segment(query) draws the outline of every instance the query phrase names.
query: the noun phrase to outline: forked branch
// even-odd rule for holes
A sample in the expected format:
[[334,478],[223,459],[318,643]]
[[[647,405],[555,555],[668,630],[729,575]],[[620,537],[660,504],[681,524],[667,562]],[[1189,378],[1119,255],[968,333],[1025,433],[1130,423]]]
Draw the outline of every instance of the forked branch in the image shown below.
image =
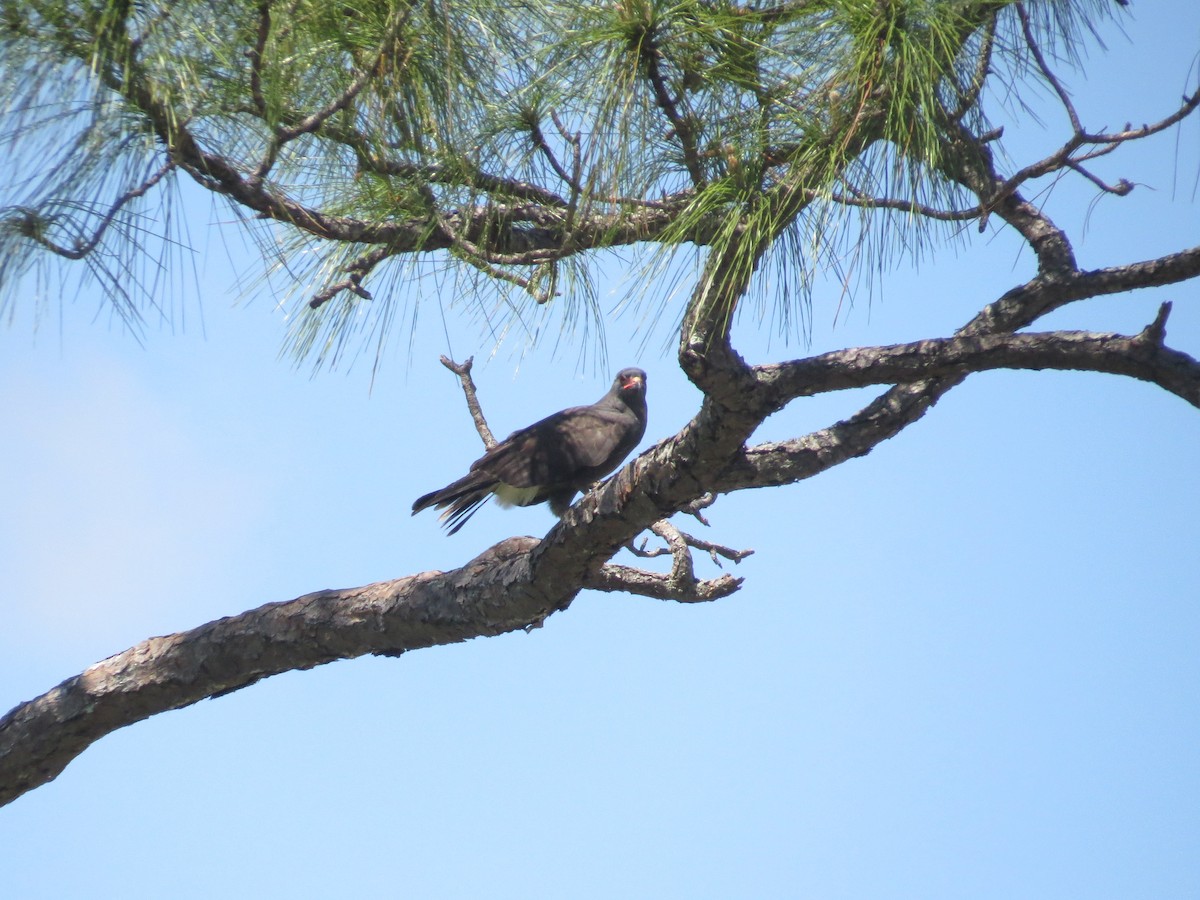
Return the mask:
[[477,391],[471,372],[473,365],[473,357],[468,357],[464,363],[458,363],[445,356],[440,356],[441,364],[458,376],[470,414],[477,430],[486,448],[494,447],[497,442],[488,425],[477,396]]

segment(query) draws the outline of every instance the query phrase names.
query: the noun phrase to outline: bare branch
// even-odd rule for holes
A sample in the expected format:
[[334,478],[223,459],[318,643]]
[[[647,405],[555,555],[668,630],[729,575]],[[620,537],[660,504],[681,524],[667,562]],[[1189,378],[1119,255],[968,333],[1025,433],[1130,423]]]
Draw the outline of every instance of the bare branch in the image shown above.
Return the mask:
[[497,442],[487,423],[477,396],[477,390],[470,373],[473,366],[473,357],[468,357],[464,363],[457,363],[445,356],[441,356],[440,361],[443,365],[458,376],[464,393],[468,408],[476,428],[486,448],[490,449],[495,446]]
[[[790,483],[813,476],[847,459],[860,456],[920,418],[937,399],[965,377],[965,372],[1001,368],[1085,370],[1127,375],[1160,385],[1195,406],[1200,406],[1200,364],[1191,356],[1163,347],[1156,337],[1163,332],[1166,313],[1162,308],[1154,323],[1138,336],[1075,333],[987,335],[963,341],[959,338],[881,349],[878,372],[857,380],[862,384],[875,383],[875,374],[905,379],[906,364],[899,360],[908,352],[925,355],[929,364],[911,384],[892,389],[852,418],[803,437],[749,448],[722,475],[717,486],[722,492]],[[799,395],[805,394],[803,369],[808,360],[786,373]],[[820,379],[821,375],[810,371],[806,376]]]
[[1073,132],[1078,135],[1083,131],[1079,118],[1069,95],[1047,63],[1033,34],[1029,17],[1023,3],[1017,3],[1016,8],[1025,42],[1043,76],[1057,95],[1070,120]]
[[1095,144],[1118,143],[1144,138],[1162,132],[1180,122],[1200,107],[1200,88],[1192,94],[1183,96],[1179,109],[1153,124],[1145,124],[1138,128],[1133,128],[1128,125],[1120,132],[1112,133],[1086,133],[1086,142]]
[[623,592],[684,603],[709,602],[729,596],[739,589],[744,580],[725,574],[715,579],[695,581],[690,587],[681,587],[674,583],[669,575],[610,563],[584,576],[584,588],[607,592]]
[[946,393],[962,381],[964,376],[956,378],[932,379],[895,387],[881,395],[850,418],[805,436],[782,442],[763,444],[744,449],[732,463],[724,469],[714,486],[723,493],[755,487],[784,485],[809,478],[851,459],[865,456],[877,446],[916,422]]
[[[19,705],[0,720],[0,806],[55,778],[71,760],[103,735],[159,713],[240,689],[271,675],[369,654],[395,656],[407,651],[519,630],[570,604],[578,589],[565,579],[531,581],[529,552],[538,543],[534,538],[509,538],[451,572],[429,572],[352,589],[319,591],[287,602],[272,603],[177,634],[150,639],[89,668],[37,698]],[[494,579],[475,578],[482,569],[493,573]],[[512,589],[518,580],[526,582],[523,590]]]
[[[1124,375],[1153,383],[1200,407],[1200,363],[1188,355],[1143,337],[1091,332],[1061,331],[1044,333],[966,335],[881,347],[861,347],[780,364],[756,367],[756,375],[778,395],[779,400],[877,384],[913,384],[933,377],[954,376],[1003,368],[1014,369],[1090,371]],[[1161,328],[1166,318],[1161,311],[1156,327]]]
[[[1066,301],[1085,299],[1128,291],[1176,284],[1200,276],[1200,245],[1188,249],[1149,260],[1082,272],[1062,285],[1060,290]],[[1053,308],[1058,308],[1062,303],[1056,303]]]
[[[666,541],[666,546],[646,549],[646,538],[639,545],[631,541],[626,545],[626,549],[639,558],[651,558],[671,554],[675,559],[675,565],[687,567],[680,570],[680,577],[686,577],[691,570],[690,548],[698,549],[708,553],[712,561],[719,566],[721,557],[738,563],[754,553],[752,549],[739,550],[704,540],[679,529],[664,519],[651,525],[650,530]],[[693,509],[708,506],[715,500],[715,495],[709,494],[679,510],[699,516]]]
[[[996,209],[1005,200],[1015,194],[1018,187],[1028,181],[1065,169],[1071,169],[1085,176],[1105,192],[1123,196],[1129,193],[1134,185],[1122,178],[1116,186],[1110,186],[1082,167],[1080,163],[1106,155],[1124,143],[1157,134],[1175,125],[1200,107],[1200,90],[1184,98],[1180,108],[1157,122],[1134,130],[1127,126],[1123,131],[1110,134],[1089,132],[1084,129],[1065,90],[1047,66],[1028,29],[1028,22],[1023,7],[1019,7],[1028,40],[1044,76],[1058,95],[1072,125],[1073,134],[1058,150],[1046,157],[1025,166],[999,184],[989,196],[983,195],[985,209]],[[1076,152],[1085,147],[1096,148],[1083,153]]]
[[680,512],[690,515],[695,518],[702,524],[707,527],[711,527],[709,522],[703,514],[703,510],[713,505],[717,499],[717,495],[711,492],[710,491],[681,507]]
[[1123,178],[1114,185],[1108,184],[1078,162],[1068,162],[1067,167],[1080,174],[1090,181],[1103,192],[1126,197],[1134,188],[1133,183]]
[[752,549],[737,550],[733,548],[708,541],[685,532],[680,532],[687,546],[691,548],[701,550],[708,553],[713,563],[720,566],[720,558],[724,558],[732,561],[736,564],[756,552]]
[[342,280],[329,284],[324,288],[316,293],[309,302],[309,308],[314,310],[319,308],[338,294],[347,290],[366,300],[373,300],[373,295],[366,289],[361,286],[362,275],[355,273]]

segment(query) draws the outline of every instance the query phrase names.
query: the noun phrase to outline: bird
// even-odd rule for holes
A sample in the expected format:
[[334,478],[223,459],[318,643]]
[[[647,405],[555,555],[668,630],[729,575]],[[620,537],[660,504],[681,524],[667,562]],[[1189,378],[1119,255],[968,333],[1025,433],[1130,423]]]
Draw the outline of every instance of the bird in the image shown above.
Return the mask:
[[560,518],[569,508],[576,494],[615,470],[644,435],[647,422],[646,386],[647,376],[643,370],[634,367],[621,369],[608,392],[597,403],[562,410],[516,431],[484,453],[461,479],[418,498],[412,505],[413,515],[432,506],[443,510],[440,517],[450,534],[456,533],[493,494],[502,507],[528,506],[548,501],[551,511]]

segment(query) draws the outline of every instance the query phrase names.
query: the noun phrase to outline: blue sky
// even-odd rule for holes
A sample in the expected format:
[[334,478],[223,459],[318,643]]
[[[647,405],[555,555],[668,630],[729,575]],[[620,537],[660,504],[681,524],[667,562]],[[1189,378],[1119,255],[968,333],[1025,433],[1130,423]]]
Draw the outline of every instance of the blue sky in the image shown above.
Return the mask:
[[[1200,895],[1200,476],[1200,413],[1164,391],[1114,376],[989,372],[952,391],[919,424],[862,458],[799,486],[722,498],[703,536],[757,552],[735,570],[748,580],[735,597],[694,608],[627,596],[586,594],[538,631],[291,674],[118,731],[89,749],[55,781],[0,810],[0,869],[10,897],[307,897],[377,893],[424,897],[1194,898]],[[373,385],[369,363],[314,376],[278,355],[287,323],[266,292],[242,296],[238,276],[254,269],[220,207],[184,191],[199,284],[182,277],[164,300],[174,319],[134,340],[92,294],[52,304],[35,331],[31,305],[0,336],[0,610],[0,706],[6,709],[138,641],[324,587],[343,587],[458,565],[503,536],[547,531],[548,511],[483,509],[458,536],[446,538],[431,515],[408,516],[413,498],[460,475],[480,449],[454,379],[436,363],[439,353],[475,354],[482,400],[495,431],[505,433],[559,408],[597,398],[624,364],[649,370],[651,419],[643,449],[678,429],[696,409],[696,394],[660,346],[672,322],[657,323],[644,353],[636,315],[611,316],[605,365],[579,364],[577,343],[496,353],[474,323],[448,312],[448,347],[436,292],[422,295],[411,347],[400,330]],[[879,277],[873,297],[842,298],[836,279],[819,284],[809,346],[771,339],[748,314],[738,325],[738,343],[753,361],[945,334],[1030,272],[1031,259],[1009,235],[971,231],[965,245]],[[1155,256],[1199,242],[1200,122],[1105,160],[1098,171],[1139,183],[1131,197],[1101,199],[1081,180],[1060,182],[1045,201],[1052,216],[1073,235],[1084,267]],[[1069,76],[1086,124],[1112,127],[1165,115],[1195,77],[1200,7],[1136,1],[1127,39],[1110,26],[1084,77]],[[1200,355],[1200,284],[1070,306],[1037,326],[1137,332],[1171,299],[1170,345]],[[852,411],[870,394],[856,392],[799,402],[764,425],[762,440],[812,430]],[[1008,127],[1024,162],[1065,135],[1026,118]],[[624,263],[614,258],[601,296],[614,305]]]

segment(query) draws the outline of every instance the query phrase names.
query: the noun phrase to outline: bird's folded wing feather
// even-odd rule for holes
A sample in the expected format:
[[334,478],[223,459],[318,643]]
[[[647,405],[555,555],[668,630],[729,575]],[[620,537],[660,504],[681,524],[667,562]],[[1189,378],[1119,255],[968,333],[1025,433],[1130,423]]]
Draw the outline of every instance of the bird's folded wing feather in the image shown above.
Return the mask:
[[480,470],[515,488],[566,484],[582,478],[589,479],[606,475],[640,438],[641,424],[631,411],[592,406],[564,410],[514,433],[493,448],[472,466],[472,470]]

